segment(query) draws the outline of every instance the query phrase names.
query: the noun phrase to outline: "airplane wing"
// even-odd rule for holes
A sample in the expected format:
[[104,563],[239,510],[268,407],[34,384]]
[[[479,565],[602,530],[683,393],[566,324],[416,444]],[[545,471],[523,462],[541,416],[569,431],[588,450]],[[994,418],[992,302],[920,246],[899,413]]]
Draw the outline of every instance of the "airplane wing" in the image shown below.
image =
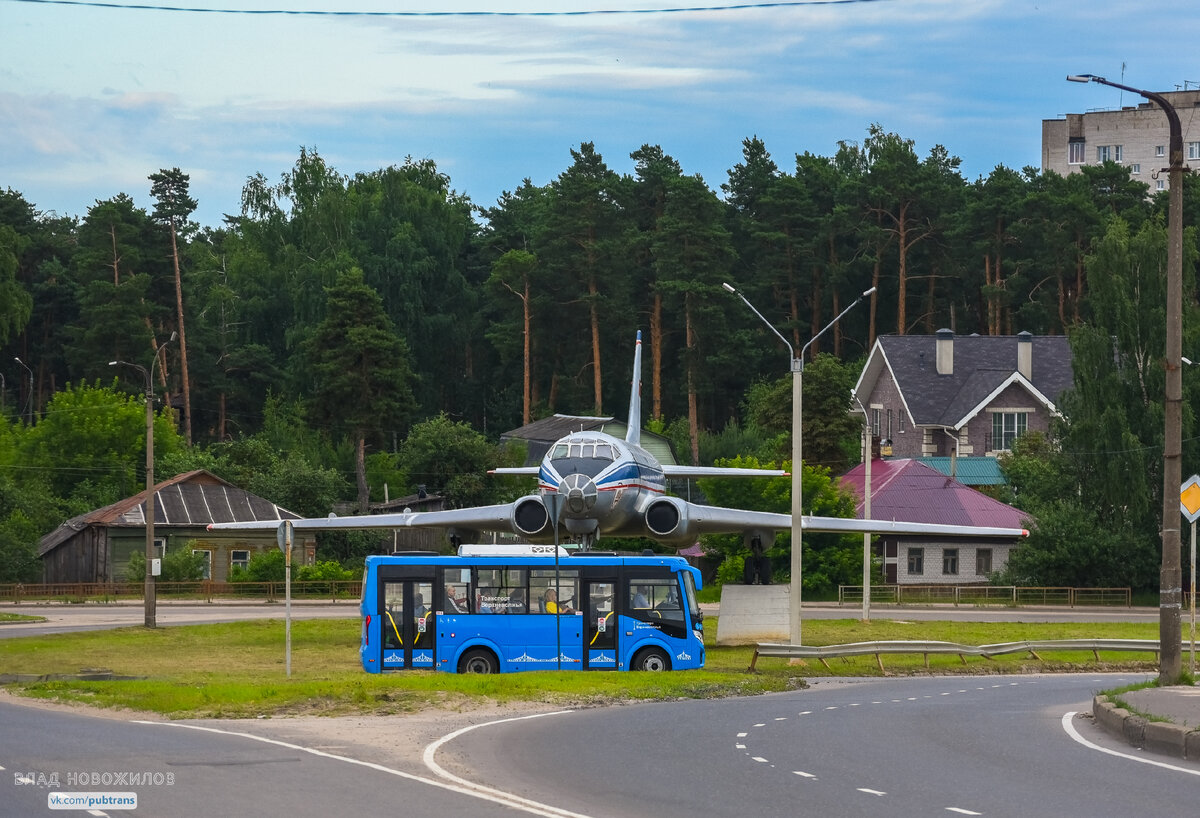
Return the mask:
[[499,467],[488,470],[488,474],[501,475],[519,475],[538,476],[540,472],[540,465],[532,465],[534,466],[514,467]]
[[[370,530],[408,528],[457,528],[507,532],[512,530],[511,522],[516,503],[437,511],[297,519],[291,522],[295,530]],[[213,531],[244,530],[275,531],[283,520],[256,521],[209,524],[208,529]]]
[[716,467],[673,465],[662,464],[662,470],[667,478],[711,478],[734,477],[767,477],[790,476],[789,472],[783,470],[725,467]]
[[[653,501],[647,508],[644,516],[651,535],[667,541],[687,542],[702,534],[785,531],[791,529],[792,519],[789,514],[744,510],[694,504],[677,497],[664,497]],[[984,527],[910,522],[889,520],[803,516],[801,520],[802,531],[817,532],[977,537],[992,537],[1014,539],[1028,536],[1028,530],[1016,528]]]

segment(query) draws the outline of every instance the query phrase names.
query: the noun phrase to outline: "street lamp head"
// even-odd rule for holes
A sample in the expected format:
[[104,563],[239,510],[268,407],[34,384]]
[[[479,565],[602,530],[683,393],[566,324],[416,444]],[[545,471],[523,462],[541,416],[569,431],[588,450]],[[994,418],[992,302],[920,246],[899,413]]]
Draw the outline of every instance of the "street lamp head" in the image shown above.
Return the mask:
[[1086,83],[1092,81],[1102,82],[1103,78],[1097,76],[1092,74],[1078,74],[1076,75],[1069,75],[1066,77],[1067,81],[1082,83]]
[[867,290],[863,292],[861,297],[866,297],[876,292],[877,287],[873,286]]
[[1181,360],[1184,364],[1189,366],[1194,365],[1194,362],[1185,356],[1181,356]]
[[724,289],[731,293],[736,294],[737,290],[731,285],[729,283],[723,282],[722,285]]

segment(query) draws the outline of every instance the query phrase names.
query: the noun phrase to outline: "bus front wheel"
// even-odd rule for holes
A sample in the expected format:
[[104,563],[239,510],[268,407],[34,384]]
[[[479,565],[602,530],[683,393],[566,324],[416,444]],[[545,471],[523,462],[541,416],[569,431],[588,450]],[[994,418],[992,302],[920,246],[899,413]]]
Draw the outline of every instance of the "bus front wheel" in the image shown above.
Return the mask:
[[640,651],[635,655],[631,668],[635,671],[659,672],[670,670],[670,663],[666,654],[658,648],[647,648]]
[[466,652],[460,661],[458,669],[460,673],[492,674],[500,672],[497,658],[488,650],[476,648]]

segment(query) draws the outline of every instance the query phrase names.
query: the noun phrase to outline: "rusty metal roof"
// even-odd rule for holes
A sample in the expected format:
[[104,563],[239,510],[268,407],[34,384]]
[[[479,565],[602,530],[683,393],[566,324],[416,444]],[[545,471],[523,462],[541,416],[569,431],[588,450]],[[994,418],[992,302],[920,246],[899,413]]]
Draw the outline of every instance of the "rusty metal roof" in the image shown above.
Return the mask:
[[[289,519],[300,519],[299,515],[223,480],[209,472],[202,469],[178,475],[155,485],[155,527],[203,527],[215,522],[267,521]],[[145,492],[69,519],[39,541],[39,556],[46,554],[78,532],[89,526],[122,527],[145,527]]]

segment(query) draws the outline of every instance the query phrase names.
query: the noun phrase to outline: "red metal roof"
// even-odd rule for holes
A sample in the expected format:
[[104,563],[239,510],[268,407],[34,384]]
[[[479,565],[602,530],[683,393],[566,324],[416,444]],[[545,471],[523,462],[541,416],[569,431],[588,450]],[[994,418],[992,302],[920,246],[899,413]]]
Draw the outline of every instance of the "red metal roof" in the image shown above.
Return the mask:
[[[871,518],[924,523],[1021,528],[1028,528],[1026,513],[989,497],[950,478],[937,470],[912,459],[872,460],[871,491]],[[859,464],[839,479],[843,487],[853,490],[857,498],[856,516],[863,519],[865,464]]]

